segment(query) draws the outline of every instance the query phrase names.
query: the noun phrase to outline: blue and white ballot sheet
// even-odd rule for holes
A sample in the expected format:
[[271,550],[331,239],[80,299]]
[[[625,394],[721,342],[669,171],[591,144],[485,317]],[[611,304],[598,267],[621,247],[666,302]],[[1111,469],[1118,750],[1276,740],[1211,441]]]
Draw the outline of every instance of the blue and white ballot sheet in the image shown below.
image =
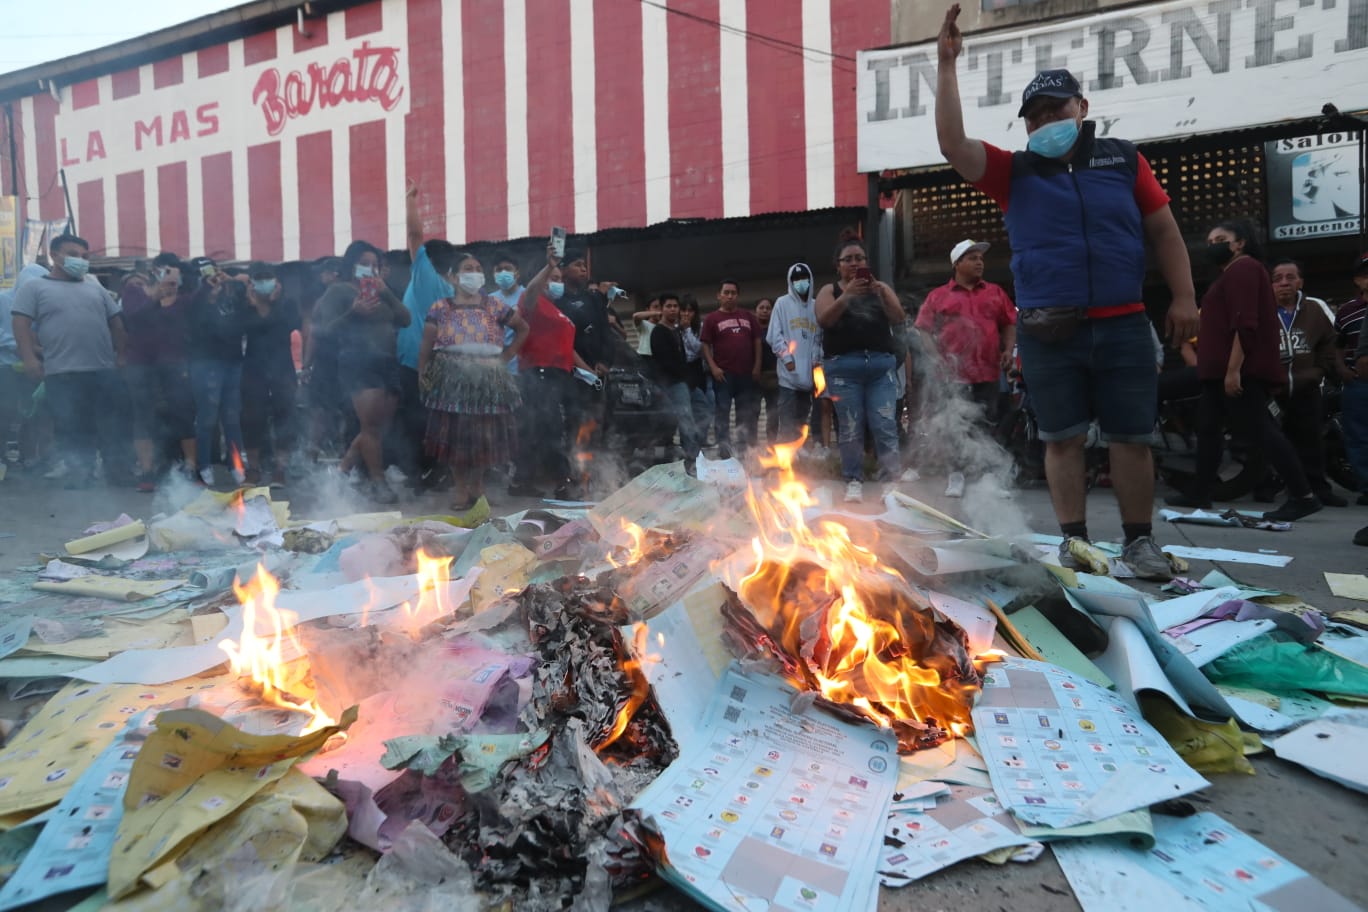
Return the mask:
[[897,740],[890,730],[847,722],[810,705],[799,713],[792,709],[795,691],[777,678],[744,676],[733,667],[722,676],[700,729],[705,734],[636,799],[634,806],[663,840],[666,854],[659,865],[663,876],[713,909],[809,912],[876,909],[878,895],[877,869],[887,813],[898,775]]
[[1213,813],[1200,813],[1187,818],[1154,816],[1155,843],[1150,849],[1137,848],[1126,839],[1100,837],[1052,843],[1052,848],[1084,912],[1148,912],[1157,908],[1172,912],[1219,912],[1232,909],[1270,912],[1354,912],[1360,907]]
[[1026,823],[1061,828],[1097,821],[1198,790],[1209,784],[1183,761],[1159,733],[1127,701],[1115,693],[1051,664],[1009,657],[985,669],[982,691],[972,712],[977,744],[986,762],[993,787],[1004,807]]

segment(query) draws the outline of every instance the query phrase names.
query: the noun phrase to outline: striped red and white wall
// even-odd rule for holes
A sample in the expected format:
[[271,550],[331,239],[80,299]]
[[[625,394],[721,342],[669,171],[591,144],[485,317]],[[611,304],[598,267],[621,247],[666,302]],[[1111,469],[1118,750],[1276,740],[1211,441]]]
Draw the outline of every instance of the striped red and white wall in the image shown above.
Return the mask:
[[[426,231],[458,242],[544,235],[553,224],[581,233],[681,219],[707,219],[865,204],[865,182],[856,172],[854,52],[888,42],[889,5],[851,0],[377,0],[306,22],[306,34],[287,26],[24,99],[15,104],[21,207],[30,219],[59,219],[66,212],[58,170],[64,168],[79,229],[99,256],[139,256],[164,250],[227,259],[291,260],[329,255],[358,237],[388,247],[403,246],[405,181],[417,181]],[[310,69],[331,87],[318,97]],[[4,193],[12,193],[9,169],[3,169]]]

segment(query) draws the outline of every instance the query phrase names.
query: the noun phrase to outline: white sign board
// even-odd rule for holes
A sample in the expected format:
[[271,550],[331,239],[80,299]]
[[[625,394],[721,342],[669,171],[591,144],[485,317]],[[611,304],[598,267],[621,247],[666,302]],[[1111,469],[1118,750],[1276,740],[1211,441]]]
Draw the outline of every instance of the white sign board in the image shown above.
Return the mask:
[[[1140,141],[1214,132],[1318,115],[1327,101],[1345,112],[1368,108],[1368,0],[1178,0],[968,37],[957,65],[967,134],[1008,149],[1025,148],[1024,124],[1017,117],[1022,89],[1039,70],[1065,67],[1081,81],[1100,134]],[[861,52],[858,56],[858,169],[864,172],[942,164],[934,124],[937,51],[935,41],[899,48]]]

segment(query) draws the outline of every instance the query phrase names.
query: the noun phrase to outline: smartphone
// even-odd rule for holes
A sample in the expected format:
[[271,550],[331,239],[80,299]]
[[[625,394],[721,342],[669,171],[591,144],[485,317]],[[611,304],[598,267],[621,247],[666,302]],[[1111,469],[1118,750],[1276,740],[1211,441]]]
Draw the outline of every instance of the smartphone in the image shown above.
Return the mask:
[[205,278],[213,277],[216,273],[216,266],[212,264],[205,264],[200,267],[200,275]]
[[874,278],[872,271],[867,267],[859,267],[856,272],[856,280],[873,284]]
[[563,227],[553,227],[551,230],[551,239],[555,256],[561,259],[565,254],[567,233]]

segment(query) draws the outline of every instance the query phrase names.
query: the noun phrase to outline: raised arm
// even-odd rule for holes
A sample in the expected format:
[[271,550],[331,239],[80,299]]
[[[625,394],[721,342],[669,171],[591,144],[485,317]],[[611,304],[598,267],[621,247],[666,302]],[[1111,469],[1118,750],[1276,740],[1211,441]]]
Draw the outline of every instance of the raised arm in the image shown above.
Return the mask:
[[974,183],[985,175],[987,158],[983,141],[966,136],[964,127],[956,64],[963,47],[963,38],[956,21],[960,13],[960,4],[954,3],[947,12],[938,38],[938,62],[935,119],[940,150],[950,165],[967,181]]
[[411,260],[416,258],[419,249],[424,241],[421,219],[418,208],[417,193],[417,184],[409,179],[405,196],[406,218],[406,233],[407,245]]
[[525,310],[528,314],[535,312],[539,298],[545,295],[551,272],[559,266],[560,260],[555,254],[553,242],[548,242],[546,250],[546,265],[527,283],[523,294],[519,301],[519,310]]

